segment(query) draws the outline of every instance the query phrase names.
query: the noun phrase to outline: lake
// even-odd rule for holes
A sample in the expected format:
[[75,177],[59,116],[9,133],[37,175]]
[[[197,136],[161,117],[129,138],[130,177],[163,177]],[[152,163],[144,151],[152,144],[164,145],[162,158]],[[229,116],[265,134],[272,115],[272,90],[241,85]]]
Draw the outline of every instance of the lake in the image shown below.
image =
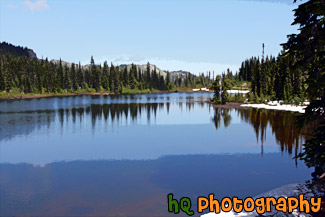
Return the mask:
[[0,216],[164,216],[175,216],[167,211],[167,194],[173,193],[175,198],[188,197],[192,198],[195,216],[199,216],[196,212],[196,197],[214,193],[216,198],[237,196],[243,198],[249,196],[254,196],[280,186],[293,183],[302,183],[310,179],[312,170],[307,168],[302,161],[291,159],[301,150],[307,129],[299,133],[295,126],[295,113],[278,111],[250,109],[221,109],[204,102],[213,96],[209,93],[172,93],[162,94],[108,96],[85,96],[59,97],[24,100],[0,101]]

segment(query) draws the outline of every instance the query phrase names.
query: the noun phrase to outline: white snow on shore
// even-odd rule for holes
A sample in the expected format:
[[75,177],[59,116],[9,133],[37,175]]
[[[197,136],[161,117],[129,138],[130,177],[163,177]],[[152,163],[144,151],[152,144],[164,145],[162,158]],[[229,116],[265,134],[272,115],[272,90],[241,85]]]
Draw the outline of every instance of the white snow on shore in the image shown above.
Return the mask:
[[[266,197],[273,197],[277,198],[282,197],[288,198],[286,197],[294,197],[298,198],[299,193],[304,195],[304,199],[306,199],[310,200],[311,197],[317,197],[321,195],[323,193],[321,193],[315,189],[313,191],[306,186],[306,184],[290,184],[272,190],[254,197],[255,200],[255,198]],[[217,214],[213,212],[202,215],[200,216],[203,217],[245,217],[243,216],[252,217],[258,217],[259,215],[254,211],[250,213],[243,212],[239,213],[236,213],[232,211],[231,212],[224,213],[226,212],[221,212]],[[271,212],[264,213],[263,216],[268,217],[274,216],[279,217],[311,217],[311,215],[309,214],[303,213],[299,213],[296,208],[292,213],[283,213],[278,211],[274,209],[274,206],[271,207]]]
[[240,106],[245,107],[260,108],[265,109],[278,110],[289,111],[296,112],[305,113],[305,109],[307,106],[305,105],[308,105],[308,102],[305,102],[303,106],[298,106],[286,104],[281,104],[280,102],[276,101],[272,101],[267,104],[243,104]]
[[227,90],[227,93],[234,94],[246,94],[250,92],[247,90]]

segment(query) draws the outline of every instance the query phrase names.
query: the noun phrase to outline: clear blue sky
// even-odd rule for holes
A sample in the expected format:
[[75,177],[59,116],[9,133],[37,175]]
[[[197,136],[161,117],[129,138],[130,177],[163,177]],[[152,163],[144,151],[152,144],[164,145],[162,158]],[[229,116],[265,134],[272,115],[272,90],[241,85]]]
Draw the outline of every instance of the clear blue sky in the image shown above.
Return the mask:
[[297,27],[290,26],[294,19],[292,10],[296,7],[292,0],[105,0],[0,0],[0,41],[6,41],[13,44],[30,47],[36,52],[39,58],[60,59],[71,62],[81,61],[82,64],[88,64],[92,54],[98,64],[105,60],[120,64],[133,62],[139,64],[149,61],[162,69],[169,70],[188,70],[194,73],[203,72],[210,70],[220,73],[230,67],[233,71],[237,70],[243,60],[252,56],[261,55],[263,41],[266,45],[265,54],[277,55],[281,51],[280,43],[286,42],[286,35],[296,32]]

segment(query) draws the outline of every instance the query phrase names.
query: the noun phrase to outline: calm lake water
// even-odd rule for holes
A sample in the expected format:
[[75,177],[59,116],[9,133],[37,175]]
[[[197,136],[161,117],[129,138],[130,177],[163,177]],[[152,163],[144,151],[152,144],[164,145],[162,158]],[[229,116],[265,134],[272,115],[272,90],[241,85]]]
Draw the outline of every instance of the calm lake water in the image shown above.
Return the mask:
[[303,162],[291,159],[300,151],[304,136],[298,133],[295,127],[294,113],[251,109],[217,109],[204,102],[213,96],[208,93],[174,93],[125,96],[90,96],[62,97],[26,100],[0,101],[0,216],[175,216],[167,211],[167,193],[173,193],[176,198],[187,196],[193,199],[193,209],[196,213],[196,197],[214,193],[217,198],[237,196],[241,197],[254,196],[277,187],[287,184],[304,182],[310,179],[311,169],[307,169]]

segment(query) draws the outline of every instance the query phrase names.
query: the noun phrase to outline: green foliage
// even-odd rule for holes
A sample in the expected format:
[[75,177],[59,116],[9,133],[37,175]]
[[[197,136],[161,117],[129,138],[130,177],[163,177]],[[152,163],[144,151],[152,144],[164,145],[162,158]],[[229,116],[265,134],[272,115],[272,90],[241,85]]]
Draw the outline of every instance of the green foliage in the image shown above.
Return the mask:
[[250,93],[252,92],[248,93],[248,101],[249,103],[253,103],[254,101],[254,97],[252,93]]
[[221,76],[217,75],[219,76],[216,76],[215,80],[212,84],[212,88],[214,92],[214,98],[211,100],[216,103],[221,103],[221,95],[222,91],[221,86]]
[[144,90],[135,89],[123,88],[123,89],[122,93],[125,94],[144,94],[149,93],[152,91],[149,89],[142,89]]
[[295,69],[297,70],[291,69],[295,61],[296,61],[294,57],[290,57],[279,54],[277,58],[270,56],[260,59],[256,57],[253,57],[242,62],[241,68],[239,69],[238,80],[244,82],[251,82],[251,89],[253,93],[257,93],[258,97],[261,97],[261,93],[265,99],[291,101],[294,97],[302,98],[305,91],[304,83],[306,79],[304,75],[301,70]]
[[242,94],[236,94],[232,95],[228,95],[228,102],[233,102],[244,103],[246,101],[246,97]]
[[230,78],[229,80],[229,78],[225,78],[223,75],[222,83],[222,87],[221,100],[222,104],[224,104],[228,101],[229,95],[227,91],[228,90],[232,89],[231,88]]
[[[162,90],[166,91],[178,88],[185,88],[194,87],[196,83],[202,86],[200,82],[201,78],[187,72],[185,77],[172,78],[168,71],[166,78],[158,72],[157,67],[151,70],[152,66],[148,62],[147,71],[142,71],[141,68],[133,64],[129,67],[121,68],[112,64],[108,66],[107,62],[104,62],[103,67],[100,65],[96,65],[93,57],[91,57],[90,66],[81,66],[81,64],[67,63],[61,60],[57,61],[40,60],[35,58],[30,58],[26,56],[15,56],[8,54],[0,55],[0,91],[8,93],[15,88],[21,89],[21,94],[29,94],[33,93],[44,94],[54,94],[77,93],[81,91],[90,92],[95,92],[108,91],[112,93],[119,94],[125,92],[124,90],[132,89],[131,93],[140,92],[145,92],[149,89],[154,90]],[[203,81],[209,85],[209,79],[204,77]]]

